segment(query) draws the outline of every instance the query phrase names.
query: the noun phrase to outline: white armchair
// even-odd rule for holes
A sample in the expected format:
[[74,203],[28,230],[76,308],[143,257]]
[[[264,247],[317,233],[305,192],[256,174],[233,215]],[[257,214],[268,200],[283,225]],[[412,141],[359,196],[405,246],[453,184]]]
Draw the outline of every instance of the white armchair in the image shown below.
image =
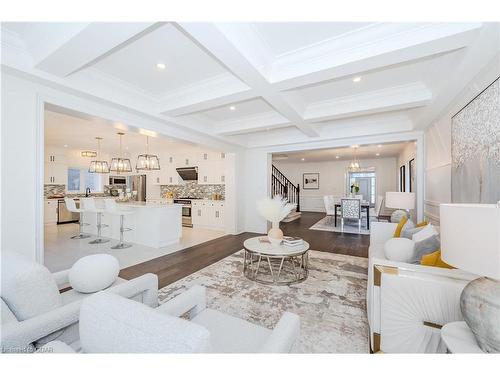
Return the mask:
[[[273,331],[222,313],[206,307],[205,287],[196,286],[154,309],[107,292],[98,293],[83,302],[80,317],[80,335],[81,351],[85,353],[226,353],[261,352],[284,353],[290,352],[299,335],[299,318],[294,314],[285,312]],[[43,348],[58,352],[72,351],[68,347],[60,343],[51,342]],[[187,316],[189,320],[179,318],[179,316]]]
[[[57,339],[67,344],[72,345],[78,341],[78,325],[81,303],[90,295],[81,293],[71,289],[62,293],[58,291],[68,285],[68,270],[52,274],[44,266],[13,253],[2,253],[2,280],[1,301],[2,313],[0,343],[2,352],[29,352],[51,340]],[[129,281],[118,278],[107,290],[127,298],[132,298],[152,307],[157,306],[157,292],[158,284],[157,275],[147,274]]]
[[384,249],[385,242],[392,237],[397,224],[382,222],[373,222],[370,235],[367,304],[371,349],[375,352],[380,351],[388,353],[407,353],[444,352],[445,348],[441,341],[440,334],[440,328],[445,324],[453,321],[462,320],[460,309],[460,293],[467,283],[478,276],[455,269],[446,269],[392,261],[385,258]]

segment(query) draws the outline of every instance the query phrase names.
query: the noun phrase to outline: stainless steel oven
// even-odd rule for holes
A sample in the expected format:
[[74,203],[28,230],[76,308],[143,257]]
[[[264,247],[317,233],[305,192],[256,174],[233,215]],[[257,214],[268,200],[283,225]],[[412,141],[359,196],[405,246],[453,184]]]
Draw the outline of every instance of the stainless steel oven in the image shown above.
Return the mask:
[[126,185],[127,183],[127,177],[123,176],[109,176],[109,185]]
[[192,207],[191,200],[197,198],[181,198],[177,199],[174,199],[174,203],[181,204],[182,204],[182,226],[189,227],[193,227],[192,222]]

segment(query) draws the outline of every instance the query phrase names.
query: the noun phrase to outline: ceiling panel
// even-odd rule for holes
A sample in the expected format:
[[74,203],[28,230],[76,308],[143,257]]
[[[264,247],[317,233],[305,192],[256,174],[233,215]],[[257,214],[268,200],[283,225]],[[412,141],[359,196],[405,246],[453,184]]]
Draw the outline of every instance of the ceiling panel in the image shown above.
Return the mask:
[[253,23],[255,29],[266,43],[271,53],[276,56],[328,39],[336,37],[370,25],[370,23],[362,22],[282,22],[278,23],[274,22],[264,23]]
[[236,103],[197,113],[198,115],[210,121],[217,122],[237,120],[243,118],[271,112],[274,112],[274,109],[262,99],[259,98]]
[[[207,79],[228,74],[225,68],[171,24],[166,24],[134,41],[96,63],[93,68],[142,90],[147,93],[155,95],[160,95],[184,86],[188,86]],[[165,64],[165,69],[161,70],[156,67],[158,63]]]

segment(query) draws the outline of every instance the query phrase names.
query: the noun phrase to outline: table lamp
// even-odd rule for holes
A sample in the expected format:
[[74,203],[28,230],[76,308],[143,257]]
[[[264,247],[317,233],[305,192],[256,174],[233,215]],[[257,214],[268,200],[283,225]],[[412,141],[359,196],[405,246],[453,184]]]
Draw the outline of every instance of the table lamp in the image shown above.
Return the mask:
[[473,333],[481,349],[486,352],[500,352],[500,202],[496,204],[440,204],[441,254],[443,261],[457,268],[482,276],[470,282],[463,290],[460,299],[460,307],[465,321]]
[[386,192],[385,206],[388,208],[398,209],[392,213],[391,218],[391,222],[398,222],[404,217],[409,217],[409,210],[414,209],[415,205],[415,193],[401,192]]

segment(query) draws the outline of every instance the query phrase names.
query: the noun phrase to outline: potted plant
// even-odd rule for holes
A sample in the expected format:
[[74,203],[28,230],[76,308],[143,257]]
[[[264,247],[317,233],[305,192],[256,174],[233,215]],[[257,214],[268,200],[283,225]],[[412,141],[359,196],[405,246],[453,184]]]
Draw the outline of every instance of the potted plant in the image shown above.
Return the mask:
[[355,182],[351,184],[350,188],[351,196],[353,196],[357,194],[358,192],[359,194],[360,186],[359,188],[359,183]]

